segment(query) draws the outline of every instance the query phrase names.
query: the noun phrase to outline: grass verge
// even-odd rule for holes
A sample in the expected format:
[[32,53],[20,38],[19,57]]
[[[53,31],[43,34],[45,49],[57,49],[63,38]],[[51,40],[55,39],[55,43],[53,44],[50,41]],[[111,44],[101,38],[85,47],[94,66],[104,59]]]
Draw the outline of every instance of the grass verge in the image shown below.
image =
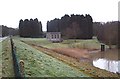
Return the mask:
[[0,60],[0,63],[2,63],[2,77],[14,77],[13,63],[11,49],[11,47],[9,38],[6,39],[0,43],[1,46],[0,51],[0,57],[3,57],[1,59],[3,60]]

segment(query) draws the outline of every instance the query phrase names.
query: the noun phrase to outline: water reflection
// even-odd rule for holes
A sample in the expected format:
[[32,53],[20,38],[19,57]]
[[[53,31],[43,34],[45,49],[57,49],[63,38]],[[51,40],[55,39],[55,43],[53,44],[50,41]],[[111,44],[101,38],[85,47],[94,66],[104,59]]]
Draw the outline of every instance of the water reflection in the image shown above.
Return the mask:
[[108,50],[104,52],[99,52],[95,54],[92,55],[93,60],[93,64],[94,66],[99,68],[102,69],[108,70],[108,71],[116,73],[116,72],[120,73],[120,62],[118,52],[118,50]]
[[119,72],[120,74],[120,67],[119,69],[120,65],[120,61],[109,60],[105,59],[95,59],[97,60],[93,60],[93,64],[95,67],[99,67],[99,68],[107,70],[111,72],[115,72],[113,73]]

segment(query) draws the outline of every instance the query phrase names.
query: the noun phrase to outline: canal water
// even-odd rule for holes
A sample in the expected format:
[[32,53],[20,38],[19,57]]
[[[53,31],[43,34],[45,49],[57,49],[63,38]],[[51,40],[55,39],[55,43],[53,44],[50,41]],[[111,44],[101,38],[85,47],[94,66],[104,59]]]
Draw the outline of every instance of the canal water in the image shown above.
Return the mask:
[[93,66],[97,67],[101,69],[104,69],[108,71],[116,73],[120,73],[120,55],[117,49],[113,49],[111,50],[107,50],[104,52],[99,52],[92,54],[92,62]]

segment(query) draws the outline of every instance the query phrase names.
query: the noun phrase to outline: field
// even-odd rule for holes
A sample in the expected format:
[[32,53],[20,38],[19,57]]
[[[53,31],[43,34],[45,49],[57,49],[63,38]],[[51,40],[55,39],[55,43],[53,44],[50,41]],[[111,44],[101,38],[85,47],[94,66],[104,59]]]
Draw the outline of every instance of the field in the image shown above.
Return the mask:
[[24,43],[19,41],[20,40],[14,40],[14,42],[17,48],[17,56],[19,60],[23,60],[25,63],[25,76],[28,77],[89,77],[89,75],[87,75],[81,72],[75,68],[70,66],[65,63],[63,63],[63,62],[56,59],[37,50],[28,45]]
[[70,40],[65,40],[61,43],[53,43],[49,41],[45,38],[39,39],[41,38],[31,38],[33,39],[29,38],[23,38],[19,39],[22,41],[22,40],[27,42],[28,44],[29,42],[37,45],[40,45],[47,48],[74,48],[87,49],[93,50],[100,49],[100,45],[102,45],[100,43],[96,38],[88,40],[77,40],[71,39],[73,40],[68,39]]
[[[71,40],[66,40],[61,43],[52,43],[47,40],[44,38],[25,38],[13,37],[13,41],[15,46],[16,46],[16,54],[18,59],[18,63],[21,60],[23,60],[25,64],[24,73],[25,73],[25,77],[116,77],[119,75],[106,71],[107,70],[102,70],[98,68],[92,66],[91,62],[87,61],[82,61],[80,60],[85,59],[89,60],[90,58],[90,53],[97,50],[97,52],[100,48],[100,44],[96,39],[90,40],[75,40],[77,41]],[[10,43],[9,39],[7,39],[2,42],[3,47],[0,51],[2,51],[2,61],[0,61],[1,62],[3,63],[2,67],[3,73],[2,71],[2,76],[6,76],[9,77],[14,76],[13,68],[12,63],[11,55],[10,51],[11,51]]]
[[[47,48],[52,50],[58,53],[69,56],[75,58],[79,60],[80,59],[90,59],[90,56],[89,55],[91,52],[100,51],[101,42],[100,44],[99,42],[97,39],[83,40],[64,40],[63,42],[59,43],[53,43],[44,38],[43,39],[35,38],[30,39],[32,38],[21,38],[20,40],[28,44],[37,46]],[[106,47],[108,48],[107,44]]]
[[78,60],[82,59],[86,60],[84,59],[89,59],[90,57],[89,56],[89,52],[88,51],[84,49],[72,48],[57,48],[52,50],[61,54],[65,55],[78,59]]
[[[105,70],[102,70],[98,68],[92,66],[91,62],[87,61],[83,62],[85,61],[78,61],[84,59],[89,59],[90,57],[90,55],[89,54],[95,51],[99,51],[100,49],[100,45],[101,45],[98,41],[97,39],[87,40],[75,40],[77,41],[71,40],[65,40],[64,42],[60,43],[52,43],[47,40],[43,38],[42,39],[38,38],[21,38],[18,40],[22,40],[21,41],[28,44],[34,48],[35,48],[40,51],[41,51],[46,54],[63,62],[70,65],[71,66],[77,68],[78,70],[90,75],[90,76],[95,77],[117,77],[117,74],[112,73]],[[106,46],[107,48],[109,47],[107,46]],[[80,60],[79,58],[80,56]]]

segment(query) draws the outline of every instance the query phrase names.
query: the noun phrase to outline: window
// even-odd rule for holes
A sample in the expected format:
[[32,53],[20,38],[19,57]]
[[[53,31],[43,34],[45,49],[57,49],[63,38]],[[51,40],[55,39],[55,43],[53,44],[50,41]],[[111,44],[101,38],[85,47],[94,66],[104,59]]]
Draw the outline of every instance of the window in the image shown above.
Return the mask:
[[52,37],[53,40],[53,35],[51,35]]

